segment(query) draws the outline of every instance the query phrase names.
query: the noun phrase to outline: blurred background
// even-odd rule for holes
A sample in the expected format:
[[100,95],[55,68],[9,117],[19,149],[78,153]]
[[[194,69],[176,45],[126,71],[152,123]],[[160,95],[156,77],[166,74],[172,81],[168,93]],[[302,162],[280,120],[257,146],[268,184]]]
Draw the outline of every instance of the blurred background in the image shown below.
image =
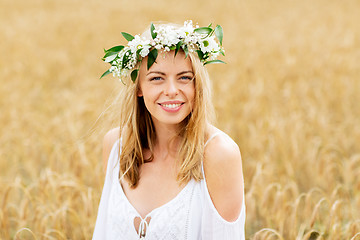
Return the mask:
[[181,23],[190,18],[201,26],[211,23],[223,25],[226,65],[208,65],[214,88],[214,103],[218,117],[217,126],[235,139],[242,151],[247,210],[246,239],[360,239],[360,29],[360,2],[356,0],[266,0],[190,1],[138,0],[134,1],[66,0],[0,0],[0,7],[0,224],[0,239],[91,239],[104,178],[101,163],[102,140],[105,132],[117,124],[117,120],[110,117],[116,110],[112,102],[121,84],[109,75],[100,81],[99,77],[109,66],[101,61],[104,48],[126,43],[120,31],[136,34],[143,31],[153,21],[167,21]]

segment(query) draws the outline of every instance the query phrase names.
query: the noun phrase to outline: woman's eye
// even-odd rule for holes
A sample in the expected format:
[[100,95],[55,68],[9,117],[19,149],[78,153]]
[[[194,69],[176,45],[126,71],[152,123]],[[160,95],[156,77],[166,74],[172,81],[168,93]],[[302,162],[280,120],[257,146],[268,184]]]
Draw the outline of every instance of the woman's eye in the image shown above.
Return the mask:
[[188,76],[181,76],[181,78],[179,79],[184,80],[192,80],[192,77]]
[[157,80],[161,80],[163,78],[159,77],[154,77],[150,79],[150,81]]

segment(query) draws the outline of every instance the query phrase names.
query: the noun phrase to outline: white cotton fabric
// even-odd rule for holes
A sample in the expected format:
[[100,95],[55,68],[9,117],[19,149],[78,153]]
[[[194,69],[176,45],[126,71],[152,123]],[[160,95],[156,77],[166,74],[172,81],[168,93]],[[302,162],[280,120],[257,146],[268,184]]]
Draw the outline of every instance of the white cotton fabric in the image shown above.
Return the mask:
[[[188,183],[180,192],[177,196],[167,203],[151,211],[144,219],[151,217],[149,224],[146,231],[146,237],[140,239],[153,240],[245,240],[245,234],[244,230],[245,220],[245,206],[244,199],[240,214],[235,222],[229,222],[222,218],[217,211],[210,197],[207,187],[205,178],[198,182],[192,179]],[[100,202],[93,236],[93,240],[136,240],[140,238],[134,227],[134,218],[140,217],[136,210],[128,200],[122,188],[118,178],[119,174],[118,153],[121,146],[121,141],[117,140],[114,144],[109,156],[105,180]],[[208,142],[219,133],[215,133],[207,142]],[[203,166],[202,168],[203,175],[205,176]]]

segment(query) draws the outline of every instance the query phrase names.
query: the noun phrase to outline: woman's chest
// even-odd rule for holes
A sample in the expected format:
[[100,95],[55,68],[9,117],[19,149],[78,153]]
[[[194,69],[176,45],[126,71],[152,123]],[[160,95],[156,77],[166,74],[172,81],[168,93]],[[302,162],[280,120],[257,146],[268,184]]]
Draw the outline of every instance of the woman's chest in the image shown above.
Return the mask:
[[[145,228],[146,239],[172,239],[171,236],[184,236],[179,239],[187,239],[188,227],[194,223],[189,223],[195,219],[189,216],[194,213],[194,209],[200,211],[201,211],[198,202],[198,197],[199,183],[193,180],[192,180],[184,187],[171,199],[161,205],[147,205],[146,213],[141,214],[130,201],[125,194],[118,180],[113,179],[109,205],[108,207],[109,221],[108,227],[110,232],[115,231],[113,236],[123,236],[118,239],[136,239],[135,237]],[[150,196],[143,195],[144,201],[155,194],[148,195]],[[129,192],[133,194],[142,194],[146,192]],[[139,202],[138,208],[141,209],[143,202]],[[118,231],[119,229],[123,229],[123,231]],[[161,204],[158,200],[157,204]],[[153,192],[157,193],[155,189]]]
[[123,179],[121,182],[122,189],[126,197],[131,204],[143,218],[149,213],[153,210],[169,202],[173,199],[185,188],[186,184],[181,185],[177,182],[175,174],[171,173],[171,170],[165,169],[157,169],[153,172],[151,168],[146,169],[142,168],[140,180],[135,188],[131,188],[127,182]]
[[182,189],[184,185],[180,186],[176,180],[177,172],[174,159],[169,159],[169,161],[154,161],[146,163],[140,166],[139,171],[139,180],[136,187],[130,187],[126,179],[121,179],[121,186],[128,200],[140,214],[143,218],[145,216],[154,209],[164,204],[175,197]]

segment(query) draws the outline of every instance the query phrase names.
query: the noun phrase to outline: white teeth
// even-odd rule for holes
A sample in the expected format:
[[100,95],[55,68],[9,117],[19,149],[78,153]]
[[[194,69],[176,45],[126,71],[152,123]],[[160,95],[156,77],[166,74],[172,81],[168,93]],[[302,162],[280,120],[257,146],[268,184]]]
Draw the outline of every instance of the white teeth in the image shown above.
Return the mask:
[[167,108],[176,108],[180,106],[182,104],[179,103],[177,104],[163,104],[161,105]]

